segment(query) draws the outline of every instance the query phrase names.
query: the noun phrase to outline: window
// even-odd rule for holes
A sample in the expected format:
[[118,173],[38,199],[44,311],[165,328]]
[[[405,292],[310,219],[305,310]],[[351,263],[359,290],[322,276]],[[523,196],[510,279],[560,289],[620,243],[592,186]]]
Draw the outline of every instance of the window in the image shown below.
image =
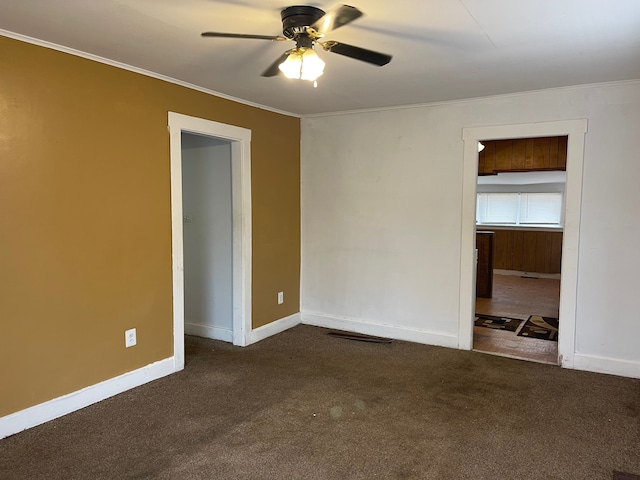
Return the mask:
[[480,225],[512,225],[557,227],[561,226],[562,210],[562,193],[478,193],[476,222]]

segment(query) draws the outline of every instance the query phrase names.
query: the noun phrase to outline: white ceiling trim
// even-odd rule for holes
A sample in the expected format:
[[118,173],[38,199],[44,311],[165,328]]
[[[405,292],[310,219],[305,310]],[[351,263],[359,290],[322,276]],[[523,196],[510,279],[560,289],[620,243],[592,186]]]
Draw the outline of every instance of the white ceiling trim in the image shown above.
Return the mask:
[[306,114],[298,114],[278,109],[239,98],[208,89],[164,75],[103,57],[43,40],[6,30],[0,28],[0,35],[27,43],[51,49],[111,66],[161,80],[217,97],[225,99],[249,106],[296,118],[305,118],[326,117],[340,115],[348,115],[372,112],[389,111],[448,105],[480,101],[495,98],[512,98],[544,92],[564,91],[603,86],[634,84],[640,83],[640,79],[613,81],[581,84],[509,93],[432,102],[380,107],[357,109],[341,111]]
[[415,104],[357,109],[345,111],[328,112],[297,115],[301,118],[327,117],[332,116],[358,114],[370,112],[390,111],[428,107],[443,106],[464,103],[478,102],[488,100],[510,98],[532,95],[545,92],[558,92],[589,88],[598,87],[629,85],[640,84],[640,79],[600,82],[556,87],[518,92],[500,94],[467,98]]
[[301,115],[277,109],[245,100],[208,89],[167,76],[137,67],[92,54],[46,41],[9,31],[0,29],[0,35],[27,43],[58,51],[97,62],[157,79],[171,83],[214,96],[228,100],[280,114],[298,118],[302,117]]

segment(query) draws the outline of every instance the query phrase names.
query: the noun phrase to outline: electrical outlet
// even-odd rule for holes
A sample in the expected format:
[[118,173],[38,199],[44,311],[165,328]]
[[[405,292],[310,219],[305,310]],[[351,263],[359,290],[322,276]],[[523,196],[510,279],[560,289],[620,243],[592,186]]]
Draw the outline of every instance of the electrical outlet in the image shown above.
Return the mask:
[[283,292],[278,292],[277,297],[277,303],[279,304],[283,304],[284,300],[284,296]]
[[125,331],[125,347],[128,348],[136,345],[137,341],[136,334],[136,329],[134,328]]

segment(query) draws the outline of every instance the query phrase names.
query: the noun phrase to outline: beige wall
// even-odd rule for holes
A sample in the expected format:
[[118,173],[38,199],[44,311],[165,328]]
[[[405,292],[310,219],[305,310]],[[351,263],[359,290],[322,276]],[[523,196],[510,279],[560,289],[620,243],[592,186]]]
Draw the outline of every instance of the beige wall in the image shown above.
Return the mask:
[[[300,119],[253,108],[145,76],[0,36],[0,417],[172,356],[172,296],[169,143],[166,112],[171,111],[252,129],[253,279],[253,327],[257,327],[299,311],[300,228],[299,175]],[[124,349],[124,330],[137,327],[138,346]],[[276,292],[286,291],[286,304],[277,305]]]

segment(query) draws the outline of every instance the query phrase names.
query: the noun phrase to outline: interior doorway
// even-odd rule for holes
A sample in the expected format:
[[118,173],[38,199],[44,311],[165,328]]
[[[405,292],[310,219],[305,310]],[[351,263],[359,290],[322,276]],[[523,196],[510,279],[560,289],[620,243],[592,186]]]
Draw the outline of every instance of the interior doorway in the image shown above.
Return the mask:
[[[172,234],[174,360],[176,370],[184,368],[185,300],[185,241],[193,240],[189,234],[184,235],[185,223],[191,228],[195,219],[193,212],[185,212],[184,199],[188,209],[195,208],[190,204],[206,198],[213,199],[211,192],[206,192],[207,186],[205,179],[200,179],[202,192],[194,199],[183,195],[183,173],[186,181],[194,182],[194,176],[221,173],[224,177],[221,184],[227,181],[231,184],[223,188],[220,197],[231,197],[218,205],[222,212],[217,221],[226,222],[228,228],[220,234],[231,238],[222,242],[215,260],[227,265],[219,271],[194,276],[213,275],[230,281],[220,290],[225,299],[219,303],[222,311],[231,309],[231,322],[224,325],[216,325],[210,322],[200,322],[190,319],[186,330],[204,336],[217,337],[244,347],[251,332],[251,195],[250,152],[251,130],[180,114],[168,112],[170,139]],[[205,154],[215,149],[227,152],[227,157],[214,165],[209,162],[214,158]],[[183,172],[183,165],[194,158],[204,164],[203,168]],[[215,302],[198,305],[195,311],[213,311]],[[207,302],[211,301],[195,290],[188,294],[197,301]],[[196,216],[209,215],[201,206],[196,208]],[[204,259],[195,257],[192,262],[196,263]]]
[[576,307],[578,271],[578,255],[582,182],[582,171],[584,147],[584,136],[587,130],[587,121],[583,119],[573,120],[463,128],[464,154],[460,281],[459,336],[459,347],[465,349],[473,349],[473,331],[475,316],[475,297],[476,258],[475,254],[476,232],[476,211],[478,160],[478,142],[483,139],[495,139],[528,138],[567,135],[567,174],[564,210],[564,230],[562,242],[562,260],[559,314],[560,320],[558,350],[558,362],[561,366],[573,368],[575,350]]
[[231,197],[231,142],[225,139],[186,132],[182,132],[181,144],[182,152],[182,172],[184,283],[185,293],[184,303],[185,333],[229,342],[233,342],[232,305],[232,230],[233,223]]
[[473,347],[475,351],[557,365],[562,242],[563,199],[566,181],[566,137],[503,140],[498,142],[488,140],[480,143],[485,147],[479,154],[479,174],[477,180],[477,210],[476,245],[478,251]]

